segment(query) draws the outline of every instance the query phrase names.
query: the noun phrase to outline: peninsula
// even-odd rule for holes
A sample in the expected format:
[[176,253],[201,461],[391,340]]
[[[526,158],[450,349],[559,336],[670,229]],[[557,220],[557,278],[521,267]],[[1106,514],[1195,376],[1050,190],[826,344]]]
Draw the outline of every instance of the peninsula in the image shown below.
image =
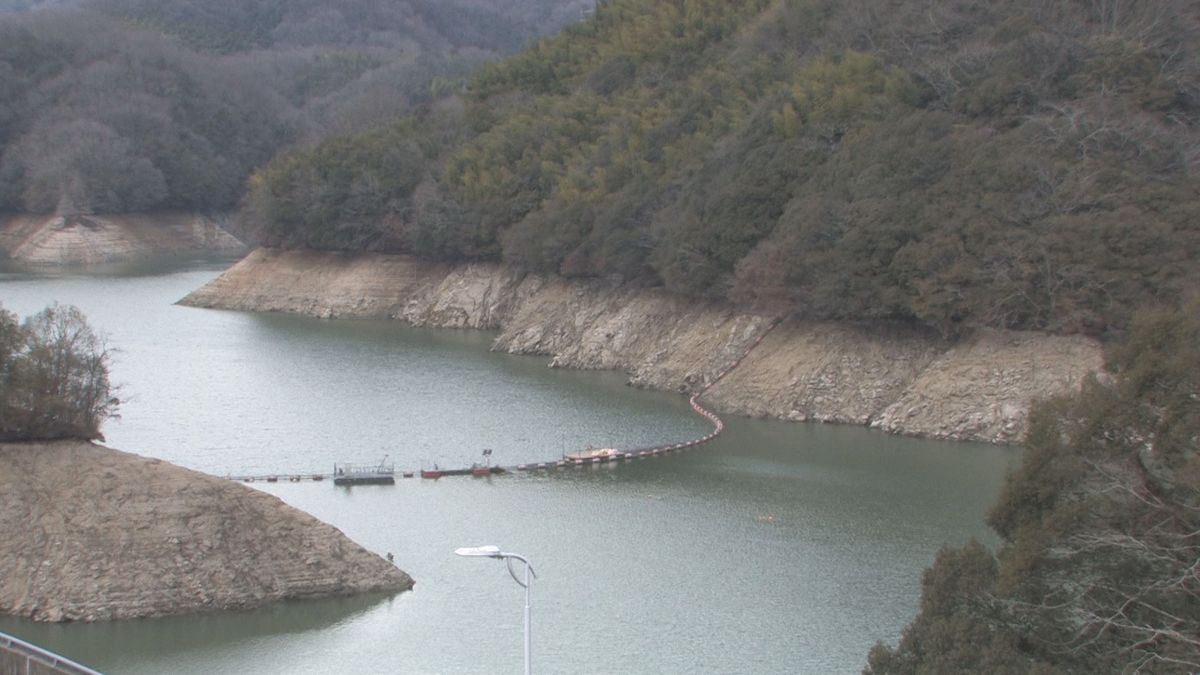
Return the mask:
[[86,621],[148,617],[221,609],[247,609],[286,599],[305,599],[365,593],[395,594],[413,588],[411,577],[379,556],[360,547],[335,528],[283,503],[279,498],[237,483],[82,441],[0,444],[0,612],[39,621]]

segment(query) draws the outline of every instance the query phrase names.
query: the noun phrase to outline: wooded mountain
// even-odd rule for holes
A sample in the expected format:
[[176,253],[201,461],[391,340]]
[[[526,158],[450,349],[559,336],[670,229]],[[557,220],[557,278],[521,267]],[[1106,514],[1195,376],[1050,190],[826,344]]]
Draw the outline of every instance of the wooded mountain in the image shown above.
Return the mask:
[[215,210],[232,208],[242,193],[247,174],[283,147],[368,128],[461,86],[461,77],[487,59],[515,50],[528,40],[578,18],[589,0],[509,0],[497,3],[480,0],[332,0],[288,2],[277,0],[78,0],[73,3],[6,3],[0,16],[0,211],[120,212],[167,208]]
[[433,258],[503,260],[569,276],[614,276],[694,295],[776,304],[815,318],[916,320],[949,333],[975,325],[1101,334],[1126,327],[1133,308],[1148,303],[1173,303],[1200,283],[1199,78],[1197,12],[1184,0],[1143,3],[1001,1],[613,0],[600,4],[594,16],[474,75],[463,105],[432,105],[391,125],[279,158],[254,176],[247,217],[267,244],[327,249],[404,251]]

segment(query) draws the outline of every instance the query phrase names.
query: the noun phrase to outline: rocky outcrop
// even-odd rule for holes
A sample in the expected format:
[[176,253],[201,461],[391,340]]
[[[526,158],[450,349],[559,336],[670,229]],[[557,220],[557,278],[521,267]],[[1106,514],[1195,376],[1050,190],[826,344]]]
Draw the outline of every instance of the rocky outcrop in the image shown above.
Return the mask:
[[237,483],[84,442],[58,442],[43,444],[0,444],[0,612],[41,621],[97,620],[155,616],[218,609],[252,608],[286,598],[312,598],[368,592],[394,593],[412,588],[413,580],[390,563],[356,545],[335,528],[283,503],[280,499]]
[[67,216],[23,215],[0,221],[0,255],[28,265],[66,265],[120,262],[160,256],[202,253],[212,253],[236,255],[246,250],[245,245],[227,230],[227,219],[191,214],[164,213],[96,216],[87,215]]
[[632,385],[685,392],[696,392],[742,355],[764,333],[779,323],[739,365],[704,396],[714,409],[753,416],[863,424],[894,433],[991,442],[1018,442],[1023,437],[1030,401],[1075,388],[1088,373],[1101,367],[1101,345],[1086,338],[1015,332],[981,331],[951,344],[933,333],[906,326],[812,322],[747,311],[728,304],[698,302],[657,290],[637,289],[606,281],[576,281],[525,274],[501,265],[441,265],[398,256],[258,250],[182,302],[189,305],[243,310],[292,312],[324,317],[398,318],[416,325],[500,329],[493,349],[516,353],[549,355],[553,367],[616,369],[628,373]]
[[1035,333],[1004,331],[981,331],[953,345],[925,367],[896,400],[872,419],[871,426],[891,432],[942,438],[961,438],[1017,442],[1024,437],[1030,400],[1077,389],[1088,373],[1100,371],[1103,365],[1100,347],[1095,341],[1077,336],[1052,336]]
[[183,304],[241,310],[296,313],[325,318],[374,318],[401,319],[417,325],[470,328],[496,328],[511,311],[523,277],[491,266],[452,266],[416,260],[408,257],[373,254],[347,254],[257,249],[222,275],[184,299]]
[[1102,366],[1100,345],[1090,339],[1010,331],[979,331],[955,343],[947,343],[933,333],[906,327],[882,325],[865,326],[791,321],[779,326],[749,357],[714,388],[708,398],[717,408],[754,416],[864,424],[893,433],[937,438],[1012,443],[1022,440],[1031,401],[1077,388],[1084,377]]
[[[774,331],[708,394],[707,399],[717,408],[757,417],[771,417],[791,420],[868,424],[904,394],[927,368],[946,352],[947,346],[936,334],[911,328],[885,325],[870,326],[825,322],[785,321]],[[900,433],[913,433],[903,429],[890,429]]]

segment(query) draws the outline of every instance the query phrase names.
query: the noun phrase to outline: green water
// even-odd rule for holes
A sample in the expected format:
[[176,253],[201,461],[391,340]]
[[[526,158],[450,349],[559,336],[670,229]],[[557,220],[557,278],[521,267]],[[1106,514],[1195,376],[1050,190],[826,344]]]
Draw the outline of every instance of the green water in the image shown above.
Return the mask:
[[[539,575],[533,586],[534,671],[548,673],[857,673],[875,640],[894,641],[916,608],[921,572],[941,546],[989,536],[982,518],[1017,450],[901,438],[855,428],[728,419],[725,435],[690,453],[590,469],[483,479],[399,480],[397,485],[338,488],[326,483],[255,484],[334,526],[372,551],[392,553],[418,586],[402,596],[288,603],[260,610],[88,625],[42,625],[0,618],[0,628],[110,673],[443,673],[520,672],[522,664],[522,592],[498,561],[456,557],[456,547],[495,544],[530,557]],[[109,445],[220,475],[231,473],[329,471],[335,461],[374,461],[386,454],[399,468],[466,465],[488,446],[503,465],[543,460],[590,445],[628,447],[703,434],[710,428],[678,395],[629,389],[619,374],[548,370],[545,359],[489,353],[490,333],[420,330],[383,322],[333,321],[184,308],[172,303],[216,274],[212,262],[96,275],[0,274],[0,304],[25,316],[54,301],[79,305],[118,351],[112,375],[122,386],[122,418],[105,426]]]

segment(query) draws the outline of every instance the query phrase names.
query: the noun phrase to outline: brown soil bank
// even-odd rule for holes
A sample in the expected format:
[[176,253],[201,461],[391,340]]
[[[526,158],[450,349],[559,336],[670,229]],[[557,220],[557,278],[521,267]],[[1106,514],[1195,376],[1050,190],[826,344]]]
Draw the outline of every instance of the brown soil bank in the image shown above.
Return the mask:
[[29,265],[66,265],[120,262],[159,256],[204,253],[238,254],[245,251],[245,245],[226,230],[224,218],[180,213],[161,213],[97,216],[70,216],[22,215],[0,220],[0,255]]
[[82,442],[61,442],[44,444],[0,444],[0,612],[43,621],[93,620],[156,616],[208,610],[252,608],[282,599],[324,597],[366,592],[399,592],[412,588],[413,580],[393,565],[353,543],[338,530],[253,488],[153,460]]
[[575,281],[531,275],[500,265],[441,265],[401,256],[357,255],[259,249],[203,288],[184,298],[184,305],[258,311],[281,311],[324,317],[391,318],[426,326],[501,329],[494,350],[552,356],[551,367],[624,370],[633,385],[692,392],[711,380],[777,320],[783,321],[743,363],[705,396],[715,410],[792,420],[815,420],[868,425],[894,433],[952,439],[1013,443],[1023,438],[1030,401],[1072,389],[1102,364],[1100,344],[1090,339],[1021,332],[982,331],[950,344],[932,333],[905,327],[808,322],[749,312],[727,304],[697,302],[659,291],[631,288],[601,281]]

